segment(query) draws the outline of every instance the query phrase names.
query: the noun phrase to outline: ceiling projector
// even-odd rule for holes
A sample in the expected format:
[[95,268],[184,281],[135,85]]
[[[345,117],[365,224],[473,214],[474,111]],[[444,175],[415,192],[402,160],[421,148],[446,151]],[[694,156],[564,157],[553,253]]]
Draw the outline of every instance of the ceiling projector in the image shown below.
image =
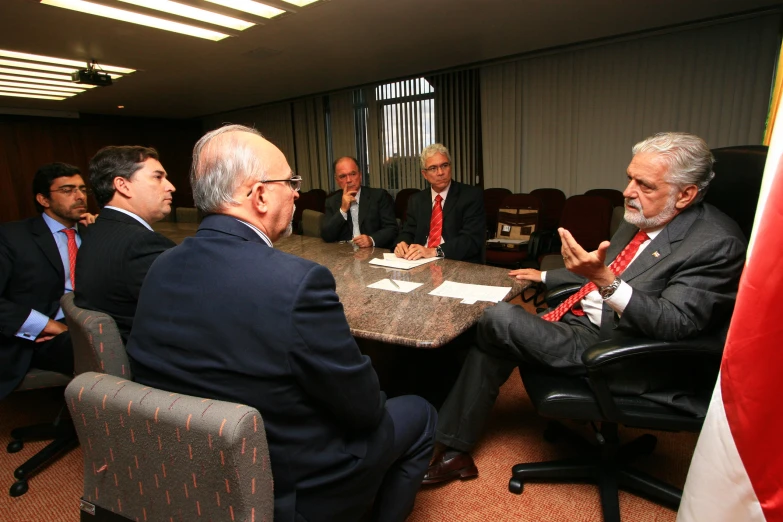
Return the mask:
[[109,74],[97,71],[93,68],[88,68],[75,71],[70,75],[73,82],[98,86],[102,86],[103,87],[112,85],[112,79]]

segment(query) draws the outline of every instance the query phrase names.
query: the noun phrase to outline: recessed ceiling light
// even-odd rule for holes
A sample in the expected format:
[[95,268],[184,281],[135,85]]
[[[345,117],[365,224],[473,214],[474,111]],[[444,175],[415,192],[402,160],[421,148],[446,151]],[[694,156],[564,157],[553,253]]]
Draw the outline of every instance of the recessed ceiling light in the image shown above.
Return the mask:
[[0,90],[0,96],[16,97],[25,98],[43,99],[48,100],[64,100],[66,97],[54,96],[38,95],[30,94],[26,94],[11,92],[7,92]]
[[0,80],[4,80],[16,82],[24,82],[32,84],[44,84],[70,88],[76,88],[75,85],[78,85],[78,89],[91,89],[96,87],[95,85],[79,84],[75,84],[71,81],[60,81],[37,78],[26,77],[4,74],[0,74]]
[[266,18],[272,18],[281,14],[285,13],[285,11],[262,3],[251,0],[206,0],[209,2],[223,6],[231,9],[249,13],[258,16]]
[[28,71],[19,69],[15,69],[3,67],[0,67],[0,73],[5,73],[25,76],[29,76],[39,78],[45,78],[54,80],[58,80],[72,83],[70,75],[58,74],[54,74],[35,71]]
[[[88,61],[83,61],[46,56],[19,52],[0,49],[0,56],[8,58],[13,58],[21,60],[33,61],[71,66],[79,68],[84,68]],[[104,64],[100,64],[99,68],[106,72],[113,72],[123,74],[130,74],[136,70],[127,68]]]
[[79,94],[75,92],[54,92],[45,90],[37,89],[24,88],[14,87],[0,86],[0,90],[8,92],[13,92],[31,94],[37,94],[54,96],[58,96],[69,97]]
[[288,3],[301,7],[308,5],[317,1],[319,0],[282,0]]
[[119,109],[123,109],[126,107],[123,105],[118,105],[117,108]]
[[49,85],[40,85],[33,83],[25,83],[9,81],[0,79],[0,89],[3,86],[19,88],[37,89],[40,90],[64,92],[72,92],[76,94],[86,91],[84,88],[74,87],[51,86]]
[[254,23],[212,12],[207,10],[194,7],[167,0],[119,0],[119,1],[188,18],[241,31],[246,29],[255,25]]
[[222,33],[146,15],[80,0],[41,0],[42,4],[68,9],[84,13],[136,24],[211,40],[218,41],[228,37],[230,35]]

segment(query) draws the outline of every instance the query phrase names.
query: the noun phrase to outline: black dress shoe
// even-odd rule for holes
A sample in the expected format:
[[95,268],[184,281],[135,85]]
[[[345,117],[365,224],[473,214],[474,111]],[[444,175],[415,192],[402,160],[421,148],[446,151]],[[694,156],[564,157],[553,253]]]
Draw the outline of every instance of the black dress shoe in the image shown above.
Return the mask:
[[437,456],[428,469],[421,484],[426,485],[449,481],[456,479],[468,479],[478,477],[478,471],[472,458],[469,453],[453,451],[446,451]]

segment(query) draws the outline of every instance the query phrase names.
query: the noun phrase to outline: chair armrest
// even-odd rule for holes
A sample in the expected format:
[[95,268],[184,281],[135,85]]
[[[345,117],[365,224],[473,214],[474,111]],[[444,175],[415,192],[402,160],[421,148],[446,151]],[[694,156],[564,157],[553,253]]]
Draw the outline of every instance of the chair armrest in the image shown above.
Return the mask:
[[643,397],[660,404],[664,404],[689,413],[695,418],[701,418],[705,413],[719,371],[724,341],[721,337],[706,335],[698,338],[671,342],[639,338],[630,338],[602,341],[588,348],[581,356],[587,370],[589,382],[606,417],[618,422],[627,422],[627,417],[618,405],[618,399],[625,397]]
[[549,308],[553,308],[557,306],[567,298],[581,288],[582,284],[570,284],[566,285],[561,285],[547,291],[543,297]]

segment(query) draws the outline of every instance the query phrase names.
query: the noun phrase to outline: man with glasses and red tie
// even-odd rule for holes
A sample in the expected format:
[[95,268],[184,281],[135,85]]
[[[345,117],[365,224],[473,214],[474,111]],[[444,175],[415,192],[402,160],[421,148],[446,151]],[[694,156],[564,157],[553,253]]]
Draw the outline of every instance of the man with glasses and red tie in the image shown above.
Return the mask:
[[95,221],[95,216],[87,212],[87,199],[88,191],[78,168],[64,163],[52,163],[38,168],[33,181],[33,194],[36,207],[41,215],[25,220],[0,225],[0,399],[9,394],[19,383],[31,367],[68,374],[73,373],[73,358],[70,338],[59,301],[63,294],[74,290],[76,284],[75,271],[76,253],[87,233],[86,226]]
[[586,252],[566,229],[559,229],[566,268],[544,272],[532,269],[513,270],[510,275],[521,280],[544,282],[551,287],[575,283],[583,285],[580,291],[557,307],[538,317],[517,306],[502,302],[486,310],[479,323],[474,347],[470,350],[459,377],[439,413],[436,455],[423,482],[427,484],[475,477],[479,473],[468,451],[477,443],[500,388],[517,366],[528,363],[571,375],[586,375],[581,357],[586,348],[598,341],[619,336],[638,336],[659,340],[680,340],[708,332],[719,333],[725,329],[732,313],[745,256],[746,240],[735,221],[702,200],[713,177],[713,156],[703,139],[686,133],[660,133],[633,146],[633,158],[627,169],[628,184],[625,190],[625,220],[611,240],[601,243],[596,251]]
[[422,258],[437,257],[481,263],[486,231],[486,219],[483,201],[483,194],[480,188],[452,180],[452,164],[449,150],[441,144],[437,143],[425,148],[421,154],[421,173],[431,187],[411,196],[408,203],[406,222],[398,238],[394,251],[397,257],[413,260]]
[[172,198],[175,187],[169,180],[155,149],[141,146],[108,146],[98,151],[89,164],[90,182],[101,210],[100,215],[91,230],[91,238],[79,252],[76,270],[80,283],[75,292],[74,303],[79,307],[108,314],[115,320],[123,342],[127,342],[133,324],[139,293],[150,266],[161,253],[176,245],[172,240],[152,230],[151,225],[161,220],[171,212]]

